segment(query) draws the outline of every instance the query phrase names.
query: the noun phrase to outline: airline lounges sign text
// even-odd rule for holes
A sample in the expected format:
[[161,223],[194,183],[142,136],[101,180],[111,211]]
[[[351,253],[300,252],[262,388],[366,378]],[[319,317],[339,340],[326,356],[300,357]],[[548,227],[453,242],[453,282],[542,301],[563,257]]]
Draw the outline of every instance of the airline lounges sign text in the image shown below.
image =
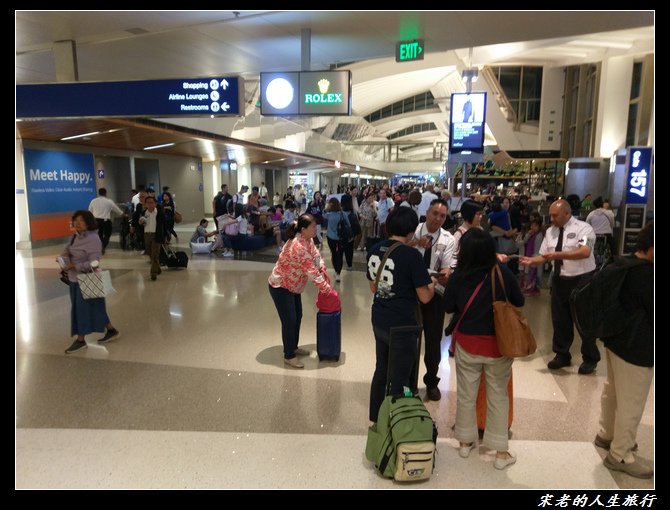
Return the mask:
[[25,149],[24,156],[29,212],[31,216],[36,215],[75,211],[79,209],[88,209],[89,202],[96,196],[93,154]]

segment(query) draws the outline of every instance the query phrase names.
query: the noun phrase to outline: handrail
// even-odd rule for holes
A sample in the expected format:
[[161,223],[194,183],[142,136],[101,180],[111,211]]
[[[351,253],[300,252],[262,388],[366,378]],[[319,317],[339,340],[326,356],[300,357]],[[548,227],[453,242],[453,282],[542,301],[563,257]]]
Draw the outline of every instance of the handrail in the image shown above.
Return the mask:
[[516,132],[520,130],[520,123],[516,112],[506,95],[493,71],[490,66],[484,66],[481,71],[494,95],[499,107],[505,116],[507,121],[513,123],[513,128]]

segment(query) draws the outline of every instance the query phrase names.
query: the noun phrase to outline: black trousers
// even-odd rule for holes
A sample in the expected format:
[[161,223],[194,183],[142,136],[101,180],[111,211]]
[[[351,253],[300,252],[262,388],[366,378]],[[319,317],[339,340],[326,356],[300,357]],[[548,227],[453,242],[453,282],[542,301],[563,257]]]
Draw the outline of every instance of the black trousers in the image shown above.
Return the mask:
[[279,315],[282,327],[282,338],[284,354],[284,359],[290,359],[295,357],[295,351],[298,347],[302,313],[301,294],[295,294],[284,288],[275,288],[269,285],[269,291]]
[[343,266],[344,249],[344,245],[341,241],[332,239],[327,236],[327,242],[332,254],[332,262],[334,269],[337,274],[340,274]]
[[96,220],[98,227],[98,233],[102,243],[103,250],[106,249],[112,234],[112,221],[96,218]]
[[[552,277],[551,288],[551,307],[553,330],[553,350],[557,355],[569,360],[571,359],[570,349],[574,338],[574,323],[570,308],[569,298],[573,290],[579,285],[581,281],[593,277],[591,272],[580,277],[568,278]],[[582,338],[581,352],[583,360],[595,363],[601,360],[595,337]]]
[[426,367],[426,373],[423,378],[427,388],[436,387],[441,379],[437,376],[441,359],[441,342],[444,330],[444,320],[445,314],[442,301],[442,296],[436,294],[427,304],[421,304],[421,308],[425,341],[424,362]]
[[[377,422],[379,410],[386,394],[397,395],[403,394],[403,387],[406,386],[415,391],[417,352],[417,334],[408,332],[394,334],[392,347],[390,342],[391,330],[387,325],[378,325],[373,322],[373,328],[376,344],[376,365],[371,384],[369,414],[370,421]],[[389,353],[393,349],[391,365],[389,368]],[[386,388],[387,376],[391,387]],[[391,370],[390,377],[387,373]]]

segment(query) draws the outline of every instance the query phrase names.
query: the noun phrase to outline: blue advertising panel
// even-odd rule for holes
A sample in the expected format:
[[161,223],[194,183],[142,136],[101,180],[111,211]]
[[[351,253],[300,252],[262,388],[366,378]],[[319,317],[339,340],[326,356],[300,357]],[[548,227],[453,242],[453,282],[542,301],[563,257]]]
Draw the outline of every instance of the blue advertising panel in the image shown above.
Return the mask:
[[470,151],[479,153],[483,152],[485,133],[486,103],[486,92],[473,92],[471,93],[454,93],[451,97],[449,150],[452,153],[457,153],[465,151]]
[[240,114],[240,77],[216,77],[208,78],[135,81],[16,85],[16,118],[95,117],[138,116],[184,116],[211,115],[220,116]]
[[630,204],[646,204],[648,200],[648,196],[652,158],[652,147],[631,147],[628,149],[627,166],[626,195],[625,203]]
[[74,211],[80,209],[88,209],[89,203],[96,195],[96,185],[94,169],[94,160],[92,154],[24,149],[24,157],[29,215],[36,215]]

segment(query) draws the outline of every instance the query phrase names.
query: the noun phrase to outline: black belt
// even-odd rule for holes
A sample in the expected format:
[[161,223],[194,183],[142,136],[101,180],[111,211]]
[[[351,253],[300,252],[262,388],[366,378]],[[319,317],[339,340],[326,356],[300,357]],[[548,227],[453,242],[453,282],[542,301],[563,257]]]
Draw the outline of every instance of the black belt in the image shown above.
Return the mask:
[[595,270],[589,272],[574,276],[567,276],[559,275],[560,280],[572,280],[579,279],[585,276],[585,275],[589,275],[595,273]]

